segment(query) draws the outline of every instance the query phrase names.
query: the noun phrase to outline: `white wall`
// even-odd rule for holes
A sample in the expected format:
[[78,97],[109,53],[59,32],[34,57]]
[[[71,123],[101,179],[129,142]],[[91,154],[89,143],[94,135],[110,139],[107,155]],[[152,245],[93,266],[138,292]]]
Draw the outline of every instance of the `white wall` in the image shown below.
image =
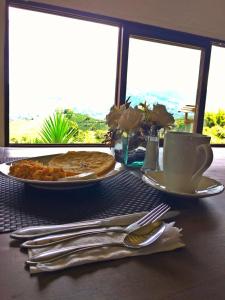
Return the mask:
[[79,10],[91,12],[138,22],[183,31],[225,40],[225,0],[84,0],[33,0],[33,1],[52,4],[69,7]]
[[[225,19],[224,15],[225,9],[225,0],[84,0],[32,0],[41,3],[45,3],[72,8],[79,10],[110,16],[133,21],[177,30],[201,35],[220,39],[225,41]],[[4,14],[4,10],[5,0],[0,0],[0,145],[3,145],[3,131],[3,68]]]

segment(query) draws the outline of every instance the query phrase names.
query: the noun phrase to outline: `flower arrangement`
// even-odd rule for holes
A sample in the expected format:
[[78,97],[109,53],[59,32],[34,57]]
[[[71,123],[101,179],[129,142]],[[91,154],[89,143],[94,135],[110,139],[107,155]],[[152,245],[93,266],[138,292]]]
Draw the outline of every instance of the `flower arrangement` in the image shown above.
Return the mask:
[[149,134],[150,130],[153,125],[157,128],[157,130],[169,128],[174,125],[174,121],[173,115],[169,113],[164,105],[158,104],[153,105],[152,109],[146,102],[140,103],[138,106],[132,107],[128,97],[128,99],[125,104],[124,104],[119,107],[115,105],[111,107],[109,114],[107,114],[106,118],[106,122],[109,127],[109,130],[106,136],[105,142],[113,146],[117,139],[124,135],[127,136],[130,134],[136,135],[136,143],[140,143],[140,141],[143,141],[143,137]]

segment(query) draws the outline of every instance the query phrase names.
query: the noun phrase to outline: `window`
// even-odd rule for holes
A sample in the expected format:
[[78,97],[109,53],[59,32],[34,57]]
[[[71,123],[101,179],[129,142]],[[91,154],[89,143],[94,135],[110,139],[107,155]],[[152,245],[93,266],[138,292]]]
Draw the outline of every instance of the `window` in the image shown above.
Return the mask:
[[213,45],[212,48],[209,75],[207,93],[205,112],[204,119],[204,125],[203,132],[211,137],[211,143],[216,144],[225,144],[225,87],[224,83],[225,71],[225,47]]
[[[119,27],[100,23],[23,9],[13,7],[9,7],[9,128],[9,137],[10,143],[88,143],[101,143],[107,130],[104,119],[109,109],[114,103],[116,82]],[[56,126],[61,126],[63,134],[58,136],[54,130]],[[53,122],[54,126],[50,123],[50,116]],[[42,129],[45,123],[45,130]]]
[[[202,132],[212,136],[211,143],[224,144],[224,100],[225,93],[221,79],[224,75],[225,48],[220,46],[225,42],[223,41],[191,34],[89,13],[52,5],[21,0],[8,0],[9,21],[7,31],[9,43],[6,53],[5,81],[6,97],[5,101],[6,113],[6,145],[57,144],[94,144],[101,145],[108,129],[104,119],[113,103],[123,104],[129,96],[133,106],[146,100],[151,107],[154,103],[164,104],[169,112],[173,113],[176,121],[176,130]],[[60,123],[61,136],[56,129]],[[212,123],[216,117],[218,121]]]
[[[129,41],[128,71],[127,80],[127,92],[126,97],[129,97],[133,104],[136,105],[141,102],[145,101],[152,106],[157,103],[165,105],[168,111],[173,114],[176,121],[176,130],[187,131],[192,131],[193,117],[192,107],[195,107],[197,92],[201,53],[201,50],[174,45],[131,37]],[[184,108],[188,105],[190,109],[189,115],[184,118],[186,113]]]

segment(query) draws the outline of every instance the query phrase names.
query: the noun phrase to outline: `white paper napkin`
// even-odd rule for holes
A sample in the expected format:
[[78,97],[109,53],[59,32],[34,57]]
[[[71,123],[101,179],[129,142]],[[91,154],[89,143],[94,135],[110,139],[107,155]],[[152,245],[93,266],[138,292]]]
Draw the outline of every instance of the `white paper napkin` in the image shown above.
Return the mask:
[[[119,259],[126,257],[128,257],[153,254],[153,253],[169,251],[186,246],[181,240],[181,229],[174,226],[174,222],[166,223],[166,229],[160,238],[154,243],[146,247],[139,249],[126,248],[123,246],[111,246],[77,252],[66,256],[52,262],[44,263],[37,263],[37,265],[29,267],[31,275],[42,272],[49,272],[78,266],[89,263],[96,262]],[[28,250],[29,259],[32,259],[33,256],[50,250],[63,248],[61,247],[92,245],[92,244],[101,243],[122,242],[125,236],[125,233],[106,232],[108,233],[94,234],[78,238],[58,244],[41,248],[33,248]],[[137,214],[132,214],[124,216],[124,225],[128,225],[137,219]],[[111,218],[114,227],[118,218],[121,221],[121,216]]]

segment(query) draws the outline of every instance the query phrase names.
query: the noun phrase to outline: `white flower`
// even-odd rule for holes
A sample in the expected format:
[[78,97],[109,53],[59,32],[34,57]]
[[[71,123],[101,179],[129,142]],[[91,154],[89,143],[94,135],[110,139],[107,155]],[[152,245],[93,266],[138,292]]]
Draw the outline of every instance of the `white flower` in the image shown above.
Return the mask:
[[158,129],[167,128],[174,124],[175,121],[172,114],[168,113],[165,106],[159,104],[153,105],[153,110],[148,106],[146,102],[140,103],[138,107],[132,108],[130,105],[131,103],[127,101],[125,104],[119,107],[117,106],[112,106],[109,113],[106,117],[106,121],[110,129],[109,128],[107,143],[110,139],[111,143],[114,140],[124,132],[128,133],[135,132],[140,135],[147,134],[152,125],[156,125]]
[[109,114],[106,115],[106,122],[108,126],[112,129],[116,129],[118,126],[118,122],[123,112],[126,108],[125,105],[123,105],[119,107],[114,105],[114,106],[111,107]]
[[124,130],[122,131],[130,132],[139,127],[143,118],[143,112],[137,108],[135,108],[129,107],[129,108],[123,111],[119,120],[118,121],[118,125],[119,129]]
[[153,106],[153,110],[152,112],[154,115],[155,123],[160,127],[164,128],[169,126],[173,124],[175,120],[174,119],[172,114],[168,113],[165,106],[163,105],[158,104]]

